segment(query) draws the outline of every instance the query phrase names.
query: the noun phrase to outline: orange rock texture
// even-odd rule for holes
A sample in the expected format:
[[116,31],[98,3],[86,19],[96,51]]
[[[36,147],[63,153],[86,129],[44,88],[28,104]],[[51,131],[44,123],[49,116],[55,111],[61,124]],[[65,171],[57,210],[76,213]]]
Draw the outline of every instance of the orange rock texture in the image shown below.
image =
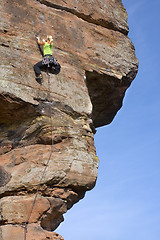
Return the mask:
[[[127,13],[120,0],[22,0],[1,0],[0,9],[0,54],[1,58],[0,83],[0,240],[44,240],[51,239],[64,240],[61,236],[53,232],[63,220],[63,214],[77,202],[84,197],[86,191],[90,190],[95,186],[99,161],[95,151],[94,140],[95,129],[99,127],[110,123],[122,105],[125,92],[135,77],[138,69],[138,62],[133,44],[128,37]],[[61,66],[61,71],[57,75],[50,73],[48,78],[47,70],[42,71],[43,77],[42,85],[36,81],[33,69],[34,64],[41,60],[41,55],[35,38],[35,34],[45,39],[48,34],[53,36],[54,42],[53,56],[57,59]]]

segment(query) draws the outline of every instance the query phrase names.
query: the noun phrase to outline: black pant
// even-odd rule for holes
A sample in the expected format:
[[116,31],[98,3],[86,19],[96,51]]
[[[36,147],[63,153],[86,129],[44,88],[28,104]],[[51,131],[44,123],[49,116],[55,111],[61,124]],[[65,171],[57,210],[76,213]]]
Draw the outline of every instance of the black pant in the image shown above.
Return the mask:
[[[36,63],[33,68],[34,68],[35,75],[38,76],[41,74],[41,69],[43,69],[47,68],[47,66],[43,64],[43,61],[39,61],[41,62]],[[54,74],[58,74],[60,72],[60,68],[61,68],[60,64],[58,62],[56,63],[50,63],[49,66],[49,71]]]
[[40,67],[41,68],[45,66],[42,64],[42,61],[39,62],[34,65],[34,71],[36,76],[40,75],[41,73]]

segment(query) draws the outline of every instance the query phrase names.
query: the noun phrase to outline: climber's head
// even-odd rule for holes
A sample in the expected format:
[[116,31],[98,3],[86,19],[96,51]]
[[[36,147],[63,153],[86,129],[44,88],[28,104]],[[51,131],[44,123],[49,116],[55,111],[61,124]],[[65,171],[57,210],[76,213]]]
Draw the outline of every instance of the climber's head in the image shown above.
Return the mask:
[[51,35],[47,35],[47,41],[51,42],[52,44],[53,40],[53,39]]

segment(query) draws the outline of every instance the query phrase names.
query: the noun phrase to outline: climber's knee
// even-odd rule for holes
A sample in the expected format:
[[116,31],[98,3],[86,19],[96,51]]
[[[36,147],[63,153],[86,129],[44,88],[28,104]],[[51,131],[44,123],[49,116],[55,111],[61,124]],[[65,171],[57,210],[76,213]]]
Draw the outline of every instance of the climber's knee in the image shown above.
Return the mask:
[[59,63],[55,63],[57,64],[51,67],[51,73],[56,74],[57,75],[60,71],[61,67]]
[[58,74],[60,72],[61,68],[60,64],[58,62],[57,65],[55,67],[55,71],[56,73],[54,74]]

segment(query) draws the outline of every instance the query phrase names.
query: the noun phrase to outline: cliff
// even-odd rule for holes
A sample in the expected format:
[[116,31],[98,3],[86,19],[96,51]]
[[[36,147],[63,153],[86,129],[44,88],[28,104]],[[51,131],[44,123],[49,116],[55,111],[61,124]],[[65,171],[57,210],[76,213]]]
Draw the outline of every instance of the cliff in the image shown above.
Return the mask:
[[[117,112],[121,107],[125,92],[135,77],[138,69],[138,62],[135,56],[135,49],[128,36],[127,14],[120,0],[70,0],[66,1],[62,0],[1,0],[0,11],[0,51],[1,55],[0,86],[0,226],[0,240],[7,240],[64,239],[53,232],[63,220],[63,214],[77,202],[84,197],[86,191],[90,190],[95,186],[99,161],[95,151],[94,140],[95,128],[108,124],[112,121]],[[54,42],[54,56],[61,65],[61,71],[58,75],[52,74],[48,77],[47,72],[43,70],[43,81],[41,85],[36,81],[32,65],[41,60],[41,55],[35,39],[35,33],[44,38],[49,34],[53,36]]]

